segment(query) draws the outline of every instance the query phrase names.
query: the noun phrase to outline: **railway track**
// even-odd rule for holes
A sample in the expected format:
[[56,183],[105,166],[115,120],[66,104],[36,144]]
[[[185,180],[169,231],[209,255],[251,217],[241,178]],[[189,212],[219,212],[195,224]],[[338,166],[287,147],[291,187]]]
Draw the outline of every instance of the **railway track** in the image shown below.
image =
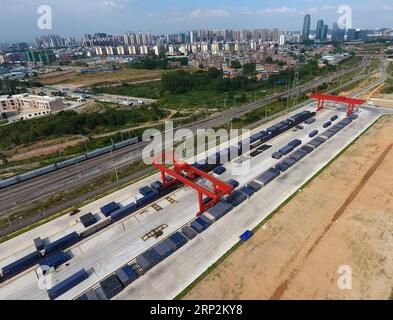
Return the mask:
[[[109,173],[114,172],[115,168],[120,169],[139,159],[141,151],[149,142],[140,142],[140,143],[117,150],[112,153],[103,155],[80,163],[71,167],[64,168],[30,180],[0,190],[0,214],[8,214],[22,208],[26,205],[34,202],[79,186]],[[207,129],[227,123],[235,117],[241,116],[257,108],[264,106],[281,98],[285,98],[300,93],[311,90],[325,83],[347,74],[363,68],[369,64],[369,62],[357,66],[337,72],[321,79],[317,79],[311,82],[299,86],[290,90],[267,97],[252,103],[248,103],[240,107],[223,112],[193,123],[180,126],[175,129],[185,128],[189,129],[196,133],[197,129]]]

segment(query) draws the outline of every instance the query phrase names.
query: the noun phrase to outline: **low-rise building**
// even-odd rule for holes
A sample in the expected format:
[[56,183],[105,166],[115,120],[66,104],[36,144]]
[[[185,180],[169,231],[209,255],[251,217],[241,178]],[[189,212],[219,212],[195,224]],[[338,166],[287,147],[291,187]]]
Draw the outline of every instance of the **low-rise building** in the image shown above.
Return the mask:
[[47,96],[42,96],[23,94],[19,95],[7,96],[0,96],[0,113],[4,113],[7,117],[7,119],[9,114],[14,120],[20,120],[31,119],[37,117],[45,116],[50,114],[64,109],[64,104],[62,99],[58,98],[54,98]]

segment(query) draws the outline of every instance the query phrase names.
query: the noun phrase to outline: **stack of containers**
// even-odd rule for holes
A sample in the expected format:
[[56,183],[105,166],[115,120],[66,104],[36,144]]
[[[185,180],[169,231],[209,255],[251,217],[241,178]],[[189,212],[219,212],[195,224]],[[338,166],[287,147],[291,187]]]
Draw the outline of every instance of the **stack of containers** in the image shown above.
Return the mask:
[[69,234],[47,245],[45,249],[45,255],[47,255],[66,248],[72,245],[80,240],[80,236],[77,232],[73,232]]
[[47,291],[50,299],[53,300],[57,298],[68,291],[88,278],[89,276],[85,269],[81,269],[81,270],[56,285]]
[[256,180],[264,186],[271,182],[273,180],[280,175],[280,171],[273,168],[271,168],[269,169],[256,178]]

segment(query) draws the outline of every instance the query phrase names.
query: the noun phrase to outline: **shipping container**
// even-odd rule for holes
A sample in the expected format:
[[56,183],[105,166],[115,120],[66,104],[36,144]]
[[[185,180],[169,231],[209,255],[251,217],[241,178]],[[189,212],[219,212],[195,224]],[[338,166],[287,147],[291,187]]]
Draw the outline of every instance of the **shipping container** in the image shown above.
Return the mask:
[[[46,257],[39,262],[39,265],[42,267],[46,266],[47,267],[52,268],[52,267],[56,269],[59,266],[65,263],[70,260],[70,259],[69,255],[64,252],[58,252]],[[44,268],[43,271],[45,271]]]
[[117,277],[121,283],[124,288],[133,282],[138,278],[138,274],[137,273],[131,266],[127,265],[117,270],[116,271],[115,273]]
[[154,246],[154,248],[160,255],[162,260],[166,259],[168,257],[173,253],[176,252],[170,246],[162,241],[163,242],[161,242]]
[[287,171],[289,167],[289,166],[284,163],[280,163],[276,165],[275,168],[275,169],[280,171],[283,172]]
[[240,204],[247,200],[248,197],[242,192],[240,192],[239,190],[237,191],[232,192],[232,194],[226,198],[226,202],[227,202],[230,204],[235,207],[239,206]]
[[136,203],[133,202],[129,204],[123,207],[122,207],[114,212],[111,213],[111,220],[114,222],[122,219],[131,214],[137,210],[137,206]]
[[338,115],[335,115],[331,117],[330,120],[331,121],[333,122],[334,121],[338,119]]
[[290,157],[286,158],[283,162],[283,164],[288,165],[286,166],[291,167],[298,161],[292,157]]
[[48,244],[45,249],[45,255],[47,255],[66,248],[69,247],[74,244],[80,240],[80,236],[77,232],[73,232],[53,242]]
[[101,285],[102,290],[107,298],[107,299],[111,299],[112,298],[118,294],[123,290],[123,287],[120,281],[117,277],[116,274],[112,274],[112,275],[105,279],[100,282],[100,287]]
[[226,170],[223,166],[220,166],[216,167],[213,171],[213,173],[218,174],[216,175],[220,175],[223,174]]
[[288,143],[288,145],[293,147],[295,148],[301,145],[302,143],[302,141],[298,139],[296,139],[292,140],[292,141]]
[[315,130],[311,132],[310,131],[309,136],[310,138],[316,136],[318,134],[318,130]]
[[92,288],[85,293],[76,299],[79,300],[84,300],[82,301],[88,300],[92,301],[99,300],[99,299],[96,293]]
[[44,250],[44,244],[43,240],[39,237],[37,239],[36,237],[33,241],[35,246],[38,251]]
[[254,150],[256,151],[252,151],[250,154],[250,157],[254,158],[255,157],[261,154],[263,152],[259,150]]
[[164,239],[166,240],[161,241],[170,247],[173,253],[174,252],[177,250],[177,246],[171,241],[168,239]]
[[329,121],[323,124],[323,128],[325,128],[329,127],[332,123]]
[[243,241],[245,241],[249,239],[253,234],[253,232],[249,230],[248,230],[242,234],[239,238]]
[[205,213],[204,213],[198,217],[203,220],[205,222],[210,226],[213,224],[214,220],[215,219],[209,219]]
[[39,251],[35,251],[31,253],[7,265],[3,267],[2,268],[2,274],[4,279],[11,277],[29,268],[38,263],[38,262],[42,257],[40,252]]
[[265,186],[273,180],[280,175],[280,171],[273,168],[271,168],[269,169],[256,178],[256,180],[260,182],[261,184]]
[[308,125],[309,125],[315,122],[317,120],[314,118],[310,118],[304,121],[304,123]]
[[175,233],[168,237],[168,239],[174,243],[178,249],[186,244],[188,240],[187,239],[181,232],[175,232]]
[[260,184],[254,181],[251,181],[247,186],[247,187],[252,189],[255,192],[259,191],[262,187]]
[[101,213],[105,216],[107,217],[113,212],[119,209],[120,207],[116,202],[112,202],[100,208]]
[[151,184],[151,188],[156,191],[159,192],[162,190],[163,186],[162,182],[160,181],[156,181]]
[[190,225],[192,229],[199,233],[203,232],[205,230],[203,226],[198,223],[199,222],[195,220],[193,221],[192,221]]
[[237,188],[239,186],[239,182],[233,179],[229,179],[226,183],[233,186],[233,188]]
[[253,189],[250,188],[246,186],[242,187],[239,191],[245,194],[249,197],[251,197],[254,193]]
[[144,196],[145,196],[153,192],[154,190],[151,188],[147,186],[145,186],[139,189],[139,193],[143,195]]
[[290,153],[292,150],[293,152],[294,147],[289,145],[287,145],[285,146],[280,149],[279,150],[279,151],[281,154],[286,155]]
[[159,198],[159,193],[156,191],[154,191],[148,194],[149,195],[143,196],[143,197],[136,200],[136,204],[138,208],[140,208],[146,205],[151,203],[157,199]]
[[97,222],[97,220],[95,216],[91,213],[88,213],[80,217],[80,220],[82,224],[85,228],[87,228],[91,226]]
[[208,213],[212,215],[215,219],[216,222],[218,220],[228,213],[233,209],[233,206],[231,204],[224,202],[218,202],[217,204],[207,210]]
[[194,239],[197,235],[198,234],[195,230],[188,226],[184,226],[182,229],[182,233],[190,240]]
[[96,223],[92,226],[80,232],[80,236],[81,238],[85,238],[103,229],[109,225],[111,224],[111,218],[109,217],[110,218],[103,219]]
[[272,158],[278,160],[281,158],[282,158],[283,154],[279,152],[276,152],[272,154]]
[[85,280],[89,277],[89,276],[85,269],[81,269],[81,270],[56,285],[47,291],[50,299],[53,300],[59,297],[65,293]]

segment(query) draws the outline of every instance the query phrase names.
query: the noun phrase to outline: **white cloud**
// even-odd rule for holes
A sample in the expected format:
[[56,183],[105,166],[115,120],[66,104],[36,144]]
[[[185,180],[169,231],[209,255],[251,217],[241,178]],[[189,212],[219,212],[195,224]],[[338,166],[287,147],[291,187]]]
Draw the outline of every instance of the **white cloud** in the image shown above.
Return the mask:
[[101,6],[103,7],[110,8],[114,8],[119,9],[124,8],[124,5],[120,3],[116,2],[112,0],[108,1],[105,1],[101,2]]
[[190,17],[198,17],[202,15],[202,10],[200,9],[198,9],[190,13]]
[[227,10],[219,9],[208,9],[206,12],[206,16],[210,16],[223,17],[229,17],[230,15],[230,14]]
[[195,18],[204,16],[207,17],[230,17],[231,15],[229,11],[222,9],[209,9],[205,10],[197,9],[189,14],[190,17]]
[[285,7],[277,8],[268,8],[257,11],[258,14],[273,13],[296,13],[297,11],[296,9],[292,8],[291,8],[284,6]]

